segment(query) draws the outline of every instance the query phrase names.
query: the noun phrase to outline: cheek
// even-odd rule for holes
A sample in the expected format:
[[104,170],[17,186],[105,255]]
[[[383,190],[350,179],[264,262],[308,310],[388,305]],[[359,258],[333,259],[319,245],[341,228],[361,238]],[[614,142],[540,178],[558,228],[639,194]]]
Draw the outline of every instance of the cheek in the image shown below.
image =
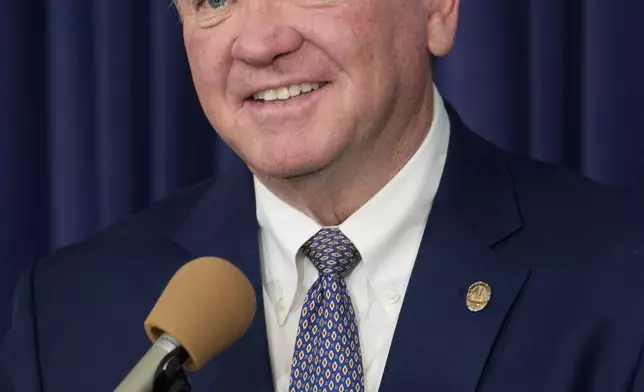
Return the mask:
[[353,117],[344,111],[350,111],[356,118],[370,111],[370,105],[381,96],[386,87],[382,85],[390,81],[390,64],[383,58],[387,52],[386,43],[381,39],[386,33],[375,31],[373,27],[379,22],[378,14],[374,7],[367,7],[361,6],[362,0],[356,0],[355,5],[345,5],[331,9],[317,12],[310,12],[314,17],[310,17],[302,24],[305,37],[321,52],[330,58],[332,63],[337,65],[338,71],[336,75],[339,88],[334,92],[339,95],[334,101],[332,111],[339,115]]
[[[198,90],[208,87],[209,91],[214,92],[224,88],[225,81],[226,69],[228,66],[225,59],[223,46],[212,39],[213,34],[195,33],[185,40],[186,51],[195,85]],[[215,86],[219,89],[212,90]]]
[[185,38],[185,43],[186,53],[189,63],[194,87],[201,105],[203,111],[212,126],[216,129],[225,129],[225,125],[230,119],[224,114],[226,110],[226,85],[227,65],[222,59],[221,49],[213,44],[206,35],[200,32]]
[[325,6],[315,7],[307,7],[303,6],[297,10],[297,28],[305,38],[330,56],[335,62],[343,67],[349,66],[357,61],[366,62],[373,58],[378,46],[383,46],[382,38],[390,34],[391,25],[387,19],[385,5],[381,4],[387,2],[380,0],[326,0],[321,2],[329,3]]

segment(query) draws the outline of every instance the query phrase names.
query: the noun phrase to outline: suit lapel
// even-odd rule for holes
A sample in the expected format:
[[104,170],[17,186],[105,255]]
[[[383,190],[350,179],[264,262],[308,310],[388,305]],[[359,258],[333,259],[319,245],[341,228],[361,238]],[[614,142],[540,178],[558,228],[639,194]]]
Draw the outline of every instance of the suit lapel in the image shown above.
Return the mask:
[[[451,217],[443,206],[436,205],[432,212],[408,288],[394,337],[380,391],[417,390],[442,391],[474,391],[496,336],[505,318],[528,275],[527,269],[509,264],[503,264],[489,248],[481,243]],[[479,281],[484,281],[492,287],[492,297],[486,308],[477,314],[467,310],[465,299],[468,286]]]
[[252,325],[243,337],[200,371],[190,376],[194,390],[205,390],[273,391],[273,385],[265,323],[260,262],[258,244],[256,215],[252,177],[241,163],[213,186],[200,202],[174,238],[177,243],[190,252],[193,257],[211,256],[220,257],[233,263],[249,278],[256,292],[257,310]]
[[[456,391],[471,392],[475,391],[496,337],[529,275],[527,268],[499,258],[493,247],[521,230],[522,225],[506,157],[467,130],[456,114],[448,107],[451,123],[450,145],[446,165],[437,196],[429,218],[398,322],[381,385],[381,391],[414,390]],[[468,310],[465,299],[469,285],[482,280],[492,287],[492,296],[486,308],[476,314]]]

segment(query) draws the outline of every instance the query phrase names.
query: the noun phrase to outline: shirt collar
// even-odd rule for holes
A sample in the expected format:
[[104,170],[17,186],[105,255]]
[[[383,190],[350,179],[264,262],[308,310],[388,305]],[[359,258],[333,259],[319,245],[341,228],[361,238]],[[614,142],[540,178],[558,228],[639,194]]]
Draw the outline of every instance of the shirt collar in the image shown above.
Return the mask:
[[[389,250],[405,232],[404,228],[419,224],[424,224],[436,194],[444,166],[449,136],[449,121],[443,100],[434,86],[434,102],[433,119],[428,134],[417,151],[396,176],[358,210],[339,226],[342,232],[351,240],[361,253],[365,265],[384,258],[381,256]],[[376,271],[378,266],[374,265],[371,270]]]
[[[255,176],[254,180],[256,199],[256,208],[257,218],[260,229],[260,236],[270,237],[271,243],[275,245],[280,257],[262,258],[262,265],[263,283],[274,307],[277,307],[278,297],[283,296],[288,299],[289,308],[297,291],[298,273],[296,262],[296,257],[302,245],[322,228],[317,222],[280,199],[275,195],[260,181]],[[278,286],[280,292],[275,291]]]

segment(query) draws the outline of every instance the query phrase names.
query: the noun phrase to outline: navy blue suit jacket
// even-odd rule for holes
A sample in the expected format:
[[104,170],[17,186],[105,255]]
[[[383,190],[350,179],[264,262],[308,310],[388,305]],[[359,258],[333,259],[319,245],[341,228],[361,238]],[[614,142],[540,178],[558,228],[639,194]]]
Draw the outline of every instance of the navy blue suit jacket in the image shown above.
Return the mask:
[[[382,382],[381,391],[533,392],[613,392],[644,391],[644,215],[640,199],[603,187],[560,168],[509,155],[471,133],[450,108],[452,131],[445,171],[424,234],[396,330]],[[13,322],[5,347],[7,367],[18,392],[95,392],[112,390],[151,345],[143,331],[143,322],[171,275],[185,262],[201,256],[220,256],[233,262],[250,278],[256,289],[259,310],[249,331],[242,339],[199,372],[191,375],[195,391],[273,391],[264,317],[253,186],[251,174],[241,165],[220,178],[192,187],[130,219],[105,230],[88,241],[61,250],[32,267],[20,281],[15,298]],[[476,281],[486,281],[494,290],[487,308],[477,313],[469,312],[464,301],[468,287]]]

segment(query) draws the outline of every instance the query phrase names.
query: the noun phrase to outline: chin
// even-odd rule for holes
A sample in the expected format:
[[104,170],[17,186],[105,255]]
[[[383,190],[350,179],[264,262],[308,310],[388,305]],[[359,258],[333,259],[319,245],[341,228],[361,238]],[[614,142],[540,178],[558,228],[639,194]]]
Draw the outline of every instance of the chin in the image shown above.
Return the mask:
[[306,140],[299,139],[296,135],[289,138],[280,137],[273,140],[264,140],[262,144],[247,145],[239,151],[247,164],[254,173],[266,178],[285,179],[302,177],[318,173],[338,160],[348,143],[339,138],[329,140],[326,137]]
[[278,179],[297,179],[315,174],[323,170],[331,164],[332,160],[322,159],[314,161],[309,160],[285,160],[268,161],[264,161],[254,165],[249,162],[251,169],[254,173],[263,177]]

